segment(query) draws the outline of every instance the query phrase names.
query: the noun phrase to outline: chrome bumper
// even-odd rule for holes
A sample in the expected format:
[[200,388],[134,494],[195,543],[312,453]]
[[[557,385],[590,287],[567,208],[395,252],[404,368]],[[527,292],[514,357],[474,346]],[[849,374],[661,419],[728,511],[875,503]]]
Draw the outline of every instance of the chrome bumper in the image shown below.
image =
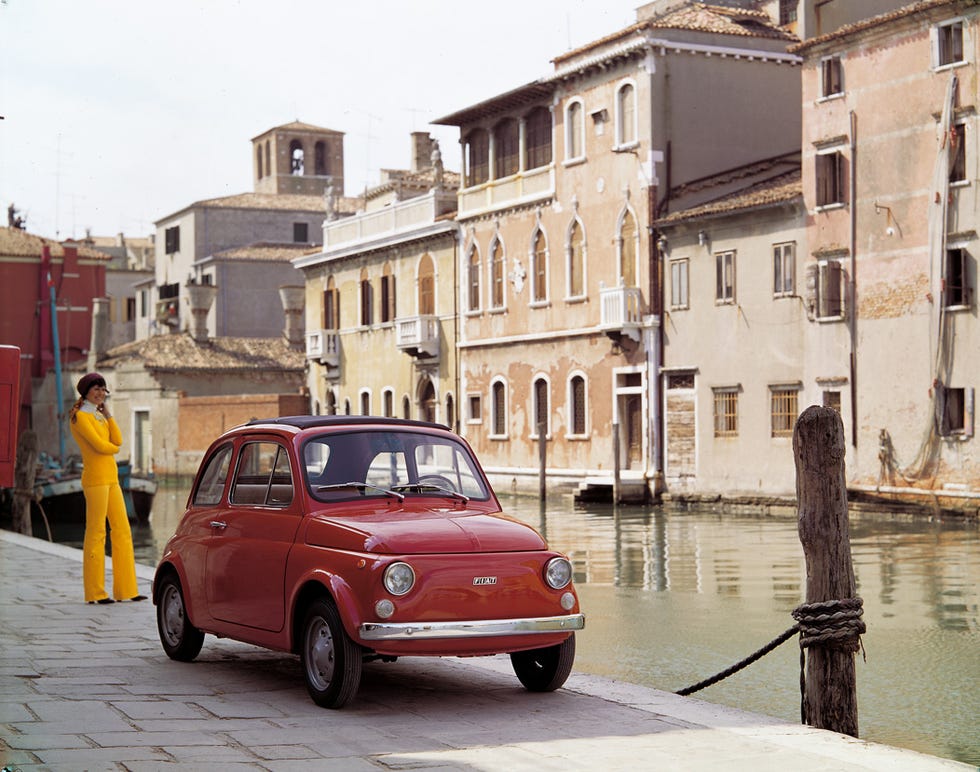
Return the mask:
[[450,622],[390,623],[363,623],[359,629],[360,637],[364,640],[406,640],[452,638],[467,638],[552,633],[580,630],[586,625],[583,613],[564,616],[495,620],[483,620]]

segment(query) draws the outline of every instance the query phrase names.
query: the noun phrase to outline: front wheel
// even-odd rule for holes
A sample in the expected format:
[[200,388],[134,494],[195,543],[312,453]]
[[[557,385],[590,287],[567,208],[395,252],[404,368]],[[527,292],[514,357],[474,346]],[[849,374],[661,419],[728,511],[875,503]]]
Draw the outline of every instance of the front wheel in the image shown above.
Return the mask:
[[551,647],[511,653],[512,666],[519,680],[527,690],[535,692],[547,692],[556,690],[564,684],[571,671],[575,655],[575,636],[573,632],[563,643]]
[[317,705],[328,708],[341,708],[355,696],[360,681],[362,666],[362,651],[347,635],[335,605],[329,599],[318,599],[311,604],[305,615],[302,630],[301,660],[308,692]]
[[162,579],[158,597],[157,614],[158,633],[165,653],[174,660],[188,662],[193,660],[198,654],[203,646],[204,634],[192,624],[187,616],[185,604],[179,579],[173,574]]

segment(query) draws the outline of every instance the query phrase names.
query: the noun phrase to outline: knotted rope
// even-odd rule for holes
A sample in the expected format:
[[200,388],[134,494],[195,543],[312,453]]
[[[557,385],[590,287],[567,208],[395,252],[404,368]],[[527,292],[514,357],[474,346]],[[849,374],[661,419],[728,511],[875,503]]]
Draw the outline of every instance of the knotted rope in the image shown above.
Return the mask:
[[805,649],[811,646],[819,645],[855,652],[863,648],[859,638],[866,630],[866,625],[861,618],[863,614],[863,602],[861,598],[826,601],[800,605],[791,612],[797,623],[749,656],[711,677],[674,693],[684,697],[716,683],[748,666],[786,641],[799,632],[800,658],[801,713],[806,724],[805,675]]

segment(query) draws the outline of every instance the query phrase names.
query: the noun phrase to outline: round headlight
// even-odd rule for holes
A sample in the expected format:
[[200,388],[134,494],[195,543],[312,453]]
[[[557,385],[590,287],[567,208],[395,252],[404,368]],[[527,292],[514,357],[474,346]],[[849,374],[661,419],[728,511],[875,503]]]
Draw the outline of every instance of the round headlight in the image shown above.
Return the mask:
[[572,578],[572,567],[570,562],[566,558],[560,557],[555,557],[548,561],[545,570],[545,579],[548,585],[554,589],[560,589],[568,585]]
[[393,603],[387,599],[383,599],[376,602],[375,607],[375,611],[378,617],[382,619],[388,619],[394,614],[395,608]]
[[408,563],[400,562],[390,564],[385,570],[383,580],[385,588],[392,594],[398,596],[404,595],[410,591],[414,585],[415,581],[415,576],[414,571]]

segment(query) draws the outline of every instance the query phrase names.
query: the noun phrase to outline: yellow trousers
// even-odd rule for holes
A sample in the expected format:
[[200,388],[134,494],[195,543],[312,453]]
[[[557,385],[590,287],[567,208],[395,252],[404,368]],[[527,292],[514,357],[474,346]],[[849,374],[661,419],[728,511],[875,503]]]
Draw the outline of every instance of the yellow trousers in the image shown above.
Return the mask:
[[110,529],[113,587],[113,597],[117,600],[128,600],[138,595],[133,543],[124,499],[119,483],[107,485],[82,487],[86,503],[86,524],[83,547],[83,582],[86,601],[97,601],[107,597],[105,586],[105,549],[107,520]]

